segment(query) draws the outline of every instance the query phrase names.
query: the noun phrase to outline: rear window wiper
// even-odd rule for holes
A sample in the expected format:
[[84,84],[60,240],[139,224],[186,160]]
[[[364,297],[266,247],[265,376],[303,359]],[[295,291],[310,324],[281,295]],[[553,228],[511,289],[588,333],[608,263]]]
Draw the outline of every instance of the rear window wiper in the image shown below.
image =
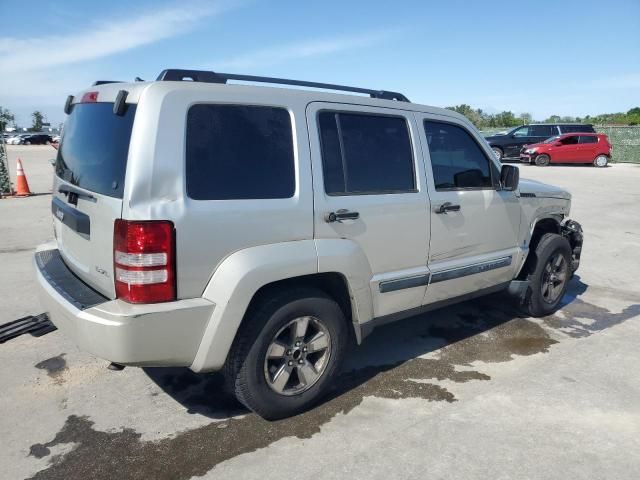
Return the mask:
[[77,197],[86,198],[93,201],[96,201],[96,197],[81,190],[75,187],[68,185],[62,185],[58,187],[58,192],[67,195],[71,193],[77,195]]

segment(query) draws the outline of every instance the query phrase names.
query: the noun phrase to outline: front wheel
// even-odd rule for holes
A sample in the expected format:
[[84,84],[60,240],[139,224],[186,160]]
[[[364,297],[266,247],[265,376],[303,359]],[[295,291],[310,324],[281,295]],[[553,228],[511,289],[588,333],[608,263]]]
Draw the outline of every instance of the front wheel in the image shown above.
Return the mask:
[[492,147],[492,149],[498,160],[502,160],[504,153],[502,149],[498,147]]
[[263,298],[248,314],[229,354],[225,367],[226,383],[234,392],[239,401],[265,419],[274,420],[298,414],[308,409],[320,399],[337,373],[347,349],[349,334],[345,317],[339,305],[323,292],[315,289],[300,288],[292,290],[278,290]]
[[535,164],[538,166],[548,166],[550,162],[550,158],[549,156],[545,154],[540,154],[542,155],[538,155],[535,159]]
[[25,140],[24,145],[31,145],[31,142],[30,141],[26,141]]
[[526,312],[531,316],[537,317],[549,315],[555,311],[566,291],[571,272],[571,248],[567,239],[558,234],[548,233],[542,236],[535,250],[535,268],[529,276],[529,291],[524,305]]
[[602,168],[607,166],[608,162],[608,157],[605,155],[598,155],[594,160],[593,164],[595,167]]

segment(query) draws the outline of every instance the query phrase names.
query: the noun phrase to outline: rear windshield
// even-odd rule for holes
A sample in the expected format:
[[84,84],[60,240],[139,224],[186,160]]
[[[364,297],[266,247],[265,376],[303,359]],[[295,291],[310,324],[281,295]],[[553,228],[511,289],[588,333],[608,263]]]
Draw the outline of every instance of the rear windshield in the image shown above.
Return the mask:
[[75,105],[64,127],[64,133],[58,153],[55,170],[57,176],[79,187],[101,194],[122,199],[126,165],[132,127],[136,109],[136,105],[128,105],[123,117],[113,114],[113,103],[84,103]]

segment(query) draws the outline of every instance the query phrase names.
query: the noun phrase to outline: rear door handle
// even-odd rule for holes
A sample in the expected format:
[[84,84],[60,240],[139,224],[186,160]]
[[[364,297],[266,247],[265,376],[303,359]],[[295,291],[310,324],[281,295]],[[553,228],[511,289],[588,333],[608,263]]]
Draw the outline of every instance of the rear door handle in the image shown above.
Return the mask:
[[341,209],[334,212],[330,212],[325,215],[325,220],[327,223],[340,222],[340,223],[345,220],[355,220],[359,218],[359,212],[352,212],[346,209]]
[[434,208],[434,212],[437,214],[446,214],[450,211],[454,212],[460,211],[460,205],[455,205],[450,202],[446,202]]

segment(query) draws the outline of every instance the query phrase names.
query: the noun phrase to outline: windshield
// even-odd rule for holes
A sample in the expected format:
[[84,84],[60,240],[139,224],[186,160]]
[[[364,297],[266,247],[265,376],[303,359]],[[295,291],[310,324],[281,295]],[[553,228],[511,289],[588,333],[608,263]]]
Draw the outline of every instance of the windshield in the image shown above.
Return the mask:
[[84,103],[75,105],[65,124],[64,132],[56,161],[56,175],[62,179],[87,190],[112,197],[122,198],[126,165],[132,127],[136,109],[136,105],[129,105],[122,117],[113,113],[113,103]]
[[560,138],[559,136],[556,136],[549,138],[542,143],[552,143],[556,141]]

